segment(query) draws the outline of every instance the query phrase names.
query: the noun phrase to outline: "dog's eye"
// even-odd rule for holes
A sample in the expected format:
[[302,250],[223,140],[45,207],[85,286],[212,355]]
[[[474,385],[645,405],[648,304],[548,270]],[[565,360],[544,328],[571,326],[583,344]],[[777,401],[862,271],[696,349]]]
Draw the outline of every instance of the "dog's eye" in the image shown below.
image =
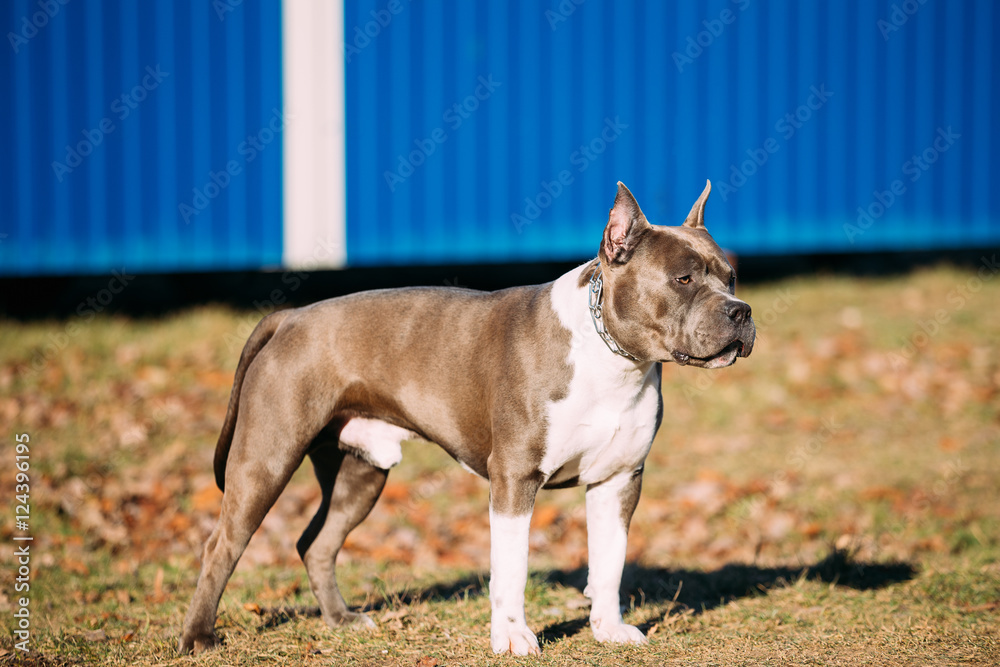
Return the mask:
[[677,282],[681,284],[686,285],[690,283],[691,281],[691,276],[689,275],[688,275],[676,278]]

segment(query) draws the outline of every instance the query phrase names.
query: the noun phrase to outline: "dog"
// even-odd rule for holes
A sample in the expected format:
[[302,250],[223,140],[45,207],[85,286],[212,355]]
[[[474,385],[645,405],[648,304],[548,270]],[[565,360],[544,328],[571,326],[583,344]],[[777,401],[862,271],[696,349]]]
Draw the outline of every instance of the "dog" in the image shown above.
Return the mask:
[[709,181],[681,226],[651,226],[630,191],[620,182],[596,258],[547,284],[487,292],[456,288],[407,288],[362,292],[270,314],[259,323],[242,351],[214,460],[216,481],[224,493],[219,521],[204,548],[202,568],[179,642],[179,652],[202,651],[219,643],[214,628],[220,596],[251,536],[305,457],[311,458],[323,494],[320,507],[296,545],[328,626],[375,627],[369,617],[349,610],[337,586],[334,562],[349,532],[367,516],[383,489],[389,470],[401,461],[401,441],[415,439],[437,443],[466,468],[489,482],[491,645],[494,653],[540,654],[539,643],[525,620],[524,593],[528,571],[529,522],[539,489],[585,485],[589,570],[585,594],[591,599],[590,626],[600,642],[646,643],[642,631],[622,621],[619,595],[629,524],[640,494],[644,462],[662,420],[661,364],[669,363],[721,369],[751,354],[756,333],[749,305],[735,297],[735,272],[704,226],[704,208],[712,186]]

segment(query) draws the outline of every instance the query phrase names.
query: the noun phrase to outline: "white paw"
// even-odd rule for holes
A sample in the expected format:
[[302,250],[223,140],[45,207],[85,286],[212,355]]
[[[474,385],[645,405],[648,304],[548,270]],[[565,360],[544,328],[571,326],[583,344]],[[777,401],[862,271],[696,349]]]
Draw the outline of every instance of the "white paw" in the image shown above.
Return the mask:
[[532,631],[523,623],[512,623],[504,619],[499,622],[495,621],[491,622],[491,643],[493,652],[499,654],[508,652],[514,655],[523,656],[531,654],[540,655],[541,653],[537,639]]
[[375,621],[368,616],[363,614],[360,614],[358,619],[352,624],[352,629],[360,631],[366,631],[375,630],[377,627]]
[[602,642],[644,644],[648,643],[648,639],[637,627],[619,622],[617,623],[603,623],[599,620],[592,620],[591,625],[594,636],[597,641]]

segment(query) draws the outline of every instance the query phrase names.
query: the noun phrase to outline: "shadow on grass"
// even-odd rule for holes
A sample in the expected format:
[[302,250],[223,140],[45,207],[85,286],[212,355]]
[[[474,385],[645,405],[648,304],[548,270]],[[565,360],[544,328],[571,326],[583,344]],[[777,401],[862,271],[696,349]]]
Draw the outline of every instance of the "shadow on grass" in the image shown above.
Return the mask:
[[[626,599],[631,595],[640,606],[670,603],[669,614],[685,613],[701,613],[750,595],[764,595],[772,589],[789,585],[802,578],[862,590],[873,590],[910,580],[917,574],[917,568],[910,562],[868,563],[856,561],[848,551],[835,549],[826,557],[812,565],[771,567],[741,564],[729,564],[712,571],[661,568],[630,564],[625,566],[622,589]],[[363,611],[376,611],[400,605],[408,605],[425,600],[475,597],[486,594],[487,583],[485,575],[475,574],[420,589],[389,593],[370,601],[363,607]],[[280,607],[260,610],[264,620],[262,629],[274,627],[294,618],[319,616],[318,607]],[[555,570],[539,573],[544,582],[585,590],[587,567],[570,570]],[[585,617],[553,624],[543,629],[539,637],[546,641],[572,636],[588,626],[589,620]],[[640,626],[644,633],[655,620]]]
[[[917,574],[917,568],[909,562],[867,563],[854,560],[849,552],[835,549],[825,558],[812,565],[771,567],[741,564],[729,564],[710,572],[693,570],[647,567],[634,564],[625,565],[622,588],[625,598],[634,597],[637,606],[671,603],[668,614],[691,612],[696,614],[716,608],[737,599],[754,595],[766,595],[770,590],[792,584],[801,578],[862,590],[873,590],[910,580]],[[587,569],[583,567],[568,571],[553,570],[547,574],[546,581],[576,588],[582,592],[586,585]],[[555,624],[544,629],[539,636],[548,641],[573,635],[589,625],[589,618],[583,618]],[[655,619],[639,626],[644,633],[654,623]]]
[[[487,589],[486,576],[481,574],[475,574],[449,582],[444,582],[416,590],[406,590],[399,592],[391,592],[368,601],[358,611],[364,612],[379,611],[401,605],[407,606],[424,600],[439,599],[447,600],[467,596],[471,598],[484,594]],[[284,605],[276,607],[260,607],[254,610],[263,622],[258,628],[259,632],[282,625],[296,618],[308,618],[321,616],[321,611],[318,606],[300,606]]]

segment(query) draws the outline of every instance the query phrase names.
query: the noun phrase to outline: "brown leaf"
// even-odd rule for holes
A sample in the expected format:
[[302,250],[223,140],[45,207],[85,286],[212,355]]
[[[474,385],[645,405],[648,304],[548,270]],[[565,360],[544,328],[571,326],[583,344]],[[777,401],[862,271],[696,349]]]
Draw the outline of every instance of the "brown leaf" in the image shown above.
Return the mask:
[[269,585],[266,588],[260,595],[261,599],[271,601],[285,599],[294,596],[301,588],[299,581],[293,581],[287,585],[273,588]]
[[158,568],[154,577],[152,597],[154,601],[163,601],[165,598],[163,591],[164,569],[162,567]]
[[385,486],[381,495],[381,499],[384,501],[403,501],[411,496],[409,485],[398,482],[388,482]]
[[261,608],[257,603],[248,602],[243,605],[243,608],[247,611],[255,614],[260,616],[264,613]]
[[545,506],[536,507],[531,519],[531,527],[535,529],[544,529],[551,525],[560,515],[560,510],[556,507],[547,505]]
[[439,664],[437,659],[429,656],[423,656],[416,661],[416,667],[435,667]]
[[896,503],[902,500],[903,494],[899,489],[885,486],[874,486],[863,490],[860,494],[861,499],[866,501],[877,500],[887,500]]
[[800,527],[800,531],[806,538],[815,538],[822,530],[821,524],[814,522],[809,522]]
[[960,441],[950,436],[944,436],[939,441],[938,445],[941,450],[950,452],[962,449],[963,445]]
[[408,614],[408,610],[402,607],[401,609],[390,611],[384,614],[381,620],[384,622],[392,620],[400,619],[404,617]]
[[199,511],[214,512],[220,508],[223,494],[214,483],[210,483],[197,491],[192,497],[192,505],[194,509]]
[[107,639],[107,635],[103,629],[97,629],[99,630],[84,631],[82,635],[86,641],[95,642],[105,641]]
[[222,372],[217,370],[201,371],[197,375],[197,382],[202,385],[210,388],[221,389],[227,389],[231,387],[233,383],[233,374],[230,372]]
[[64,558],[61,562],[61,569],[76,574],[83,576],[89,576],[90,572],[86,564],[81,561],[70,558]]

